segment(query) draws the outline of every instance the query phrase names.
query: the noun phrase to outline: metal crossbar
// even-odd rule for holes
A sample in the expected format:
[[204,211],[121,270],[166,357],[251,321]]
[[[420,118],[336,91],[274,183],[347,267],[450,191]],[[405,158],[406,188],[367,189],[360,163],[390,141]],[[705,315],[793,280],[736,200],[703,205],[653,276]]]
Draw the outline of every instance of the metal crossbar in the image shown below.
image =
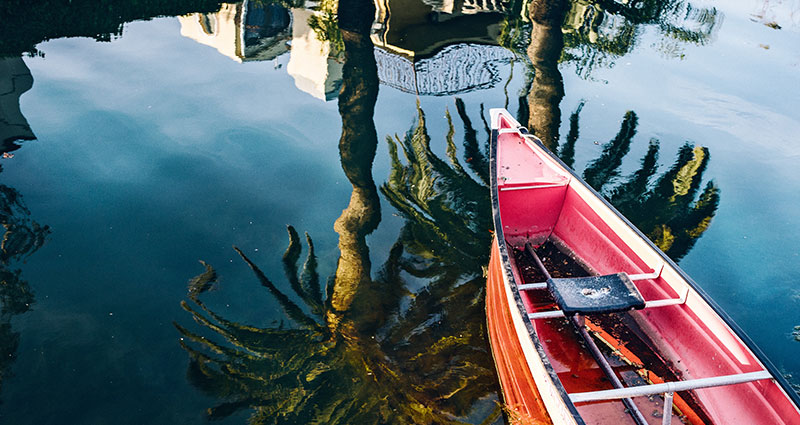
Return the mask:
[[772,375],[766,370],[761,371],[705,378],[694,379],[622,388],[570,394],[570,398],[573,403],[606,400],[610,400],[666,393],[685,391],[704,388],[731,385],[767,379],[771,379]]
[[663,394],[664,398],[664,408],[662,416],[662,425],[671,425],[674,392],[738,384],[773,378],[767,370],[760,371],[714,377],[647,385],[589,392],[575,393],[569,395],[572,403],[618,399],[627,400],[633,397]]
[[[654,271],[650,273],[636,274],[627,274],[628,278],[633,281],[641,280],[656,279],[660,277],[662,270],[663,272],[664,265],[662,264],[659,269]],[[547,289],[547,282],[537,282],[535,283],[531,283],[518,285],[518,290],[524,291],[528,290]],[[507,190],[517,189],[515,188],[509,188]]]
[[[686,299],[684,296],[683,298],[668,299],[649,301],[645,302],[644,309],[684,304]],[[553,318],[564,317],[564,312],[560,310],[552,310],[541,312],[529,313],[528,317],[533,320],[538,319]]]
[[542,289],[546,289],[547,287],[547,282],[537,282],[539,283],[522,284],[517,286],[518,290],[522,291],[531,290]]

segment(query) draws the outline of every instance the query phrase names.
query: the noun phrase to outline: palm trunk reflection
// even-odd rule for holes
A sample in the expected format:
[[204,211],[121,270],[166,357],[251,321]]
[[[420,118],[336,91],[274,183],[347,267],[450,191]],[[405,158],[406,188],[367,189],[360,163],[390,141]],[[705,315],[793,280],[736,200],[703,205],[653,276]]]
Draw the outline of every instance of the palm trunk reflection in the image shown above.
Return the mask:
[[539,137],[548,148],[554,149],[558,144],[560,122],[561,118],[559,105],[564,95],[563,79],[558,67],[564,45],[564,39],[561,28],[565,17],[570,5],[567,0],[548,1],[544,0],[533,0],[529,7],[529,16],[532,23],[530,44],[527,51],[534,73],[531,89],[528,95],[529,125],[532,133]]
[[[350,203],[333,225],[339,237],[339,260],[325,297],[321,292],[312,239],[306,235],[308,250],[303,270],[297,270],[303,244],[295,229],[289,226],[289,245],[284,256],[284,272],[294,296],[284,293],[241,250],[235,249],[294,324],[289,328],[259,328],[229,321],[208,308],[199,298],[218,278],[212,267],[190,281],[189,301],[181,304],[203,328],[222,339],[221,343],[176,323],[191,361],[188,376],[193,384],[224,402],[208,410],[211,418],[225,417],[241,409],[254,409],[250,423],[461,423],[477,401],[496,389],[483,331],[481,270],[488,244],[488,193],[485,186],[471,179],[455,158],[451,168],[430,151],[422,111],[412,136],[404,146],[407,157],[416,161],[405,167],[395,155],[391,179],[381,189],[389,201],[405,215],[408,221],[384,265],[372,276],[367,236],[380,224],[379,192],[371,173],[378,140],[372,117],[378,89],[377,69],[368,33],[373,15],[368,2],[339,3],[339,25],[346,52],[339,106],[343,126],[339,146],[341,165],[352,186]],[[470,163],[486,165],[486,158],[473,130],[465,142],[471,153]],[[406,282],[410,278],[421,278],[430,282],[410,300]],[[411,186],[424,180],[432,182],[431,191],[410,195]],[[491,422],[499,417],[500,409],[491,409],[482,415]],[[458,108],[466,129],[471,127],[461,102]],[[454,154],[456,148],[452,134],[448,141]],[[417,215],[411,212],[417,206],[425,211]],[[461,191],[463,200],[450,195]],[[464,215],[464,209],[481,213]],[[454,198],[459,205],[447,205]]]

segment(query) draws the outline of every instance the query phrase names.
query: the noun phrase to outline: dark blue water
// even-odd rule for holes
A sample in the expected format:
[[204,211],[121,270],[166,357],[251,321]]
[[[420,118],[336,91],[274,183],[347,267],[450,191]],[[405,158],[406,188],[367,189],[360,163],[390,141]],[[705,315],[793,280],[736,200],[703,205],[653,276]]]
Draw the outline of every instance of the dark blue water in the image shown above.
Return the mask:
[[[225,423],[503,423],[502,410],[484,326],[482,266],[487,262],[490,233],[486,157],[488,107],[507,107],[598,188],[674,259],[735,319],[785,374],[800,377],[800,292],[795,273],[800,262],[799,205],[800,111],[800,5],[797,1],[728,3],[635,2],[627,9],[574,1],[552,15],[529,14],[516,3],[499,3],[473,14],[410,0],[379,9],[377,24],[345,2],[337,20],[332,4],[223,5],[206,1],[123,5],[104,1],[36,7],[21,3],[1,7],[5,58],[0,60],[0,130],[9,158],[0,159],[4,226],[0,326],[0,422],[12,424],[203,423],[209,416]],[[306,232],[315,254],[309,259]]]

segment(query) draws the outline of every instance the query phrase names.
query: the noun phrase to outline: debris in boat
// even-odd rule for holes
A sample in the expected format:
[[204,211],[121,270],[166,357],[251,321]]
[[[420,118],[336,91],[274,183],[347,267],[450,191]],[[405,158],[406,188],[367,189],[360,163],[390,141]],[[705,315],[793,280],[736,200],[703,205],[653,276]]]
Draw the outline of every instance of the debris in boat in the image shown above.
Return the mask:
[[792,335],[796,341],[800,342],[800,325],[796,326],[795,326],[793,330]]
[[7,152],[3,152],[2,157],[4,159],[9,159],[14,157],[14,154]]
[[611,292],[610,287],[604,287],[599,289],[589,288],[584,288],[581,290],[581,294],[589,298],[595,299],[596,298],[600,298],[607,294]]

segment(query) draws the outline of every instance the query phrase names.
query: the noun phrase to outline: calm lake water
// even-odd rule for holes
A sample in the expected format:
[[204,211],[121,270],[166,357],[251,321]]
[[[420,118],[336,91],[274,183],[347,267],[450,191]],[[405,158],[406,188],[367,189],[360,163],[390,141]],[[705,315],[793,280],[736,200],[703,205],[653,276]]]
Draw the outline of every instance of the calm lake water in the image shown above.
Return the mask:
[[800,4],[799,0],[574,2],[524,10],[521,2],[382,1],[373,15],[367,1],[332,2],[254,2],[227,4],[204,0],[126,2],[102,0],[47,3],[4,2],[0,15],[0,136],[6,156],[0,160],[0,212],[6,231],[0,255],[0,422],[10,424],[204,423],[210,416],[222,423],[504,423],[485,327],[482,267],[487,263],[491,228],[486,158],[488,108],[506,106],[679,263],[733,318],[792,382],[800,384],[800,171]]

